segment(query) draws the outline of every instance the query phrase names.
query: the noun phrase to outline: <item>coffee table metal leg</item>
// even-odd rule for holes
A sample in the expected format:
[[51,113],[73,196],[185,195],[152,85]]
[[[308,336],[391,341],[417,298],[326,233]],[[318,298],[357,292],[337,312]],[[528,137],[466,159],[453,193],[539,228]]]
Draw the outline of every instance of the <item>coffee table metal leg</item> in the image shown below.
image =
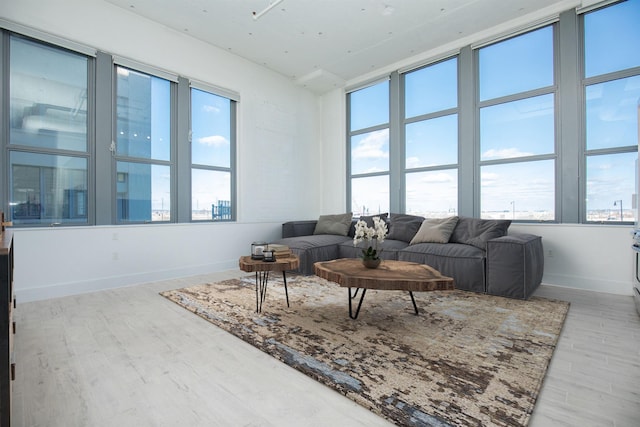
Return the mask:
[[356,288],[356,290],[352,295],[350,292],[350,298],[355,298],[357,296],[358,292],[361,288]]
[[410,296],[412,301],[416,316],[417,315],[419,314],[417,306],[412,291],[409,291]]
[[351,319],[356,319],[358,316],[364,297],[366,293],[366,288],[362,288],[362,293],[355,315],[353,315],[352,308],[352,303],[351,301],[353,297],[357,294],[357,289],[352,298],[351,293],[351,288],[348,288],[348,292],[349,298],[348,297],[349,305],[349,315]]

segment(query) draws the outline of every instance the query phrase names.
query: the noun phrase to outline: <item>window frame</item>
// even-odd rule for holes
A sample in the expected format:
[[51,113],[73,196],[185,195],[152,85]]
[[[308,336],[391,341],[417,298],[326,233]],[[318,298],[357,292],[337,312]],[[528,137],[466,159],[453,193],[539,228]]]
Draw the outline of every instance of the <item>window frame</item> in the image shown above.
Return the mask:
[[[611,224],[630,225],[638,222],[639,218],[629,221],[625,221],[623,216],[620,221],[610,220],[605,221],[599,220],[588,220],[589,214],[587,202],[588,197],[587,190],[588,180],[587,171],[587,164],[589,159],[594,157],[629,153],[638,154],[638,145],[640,141],[640,103],[638,109],[638,140],[632,145],[588,149],[587,144],[587,101],[586,97],[587,89],[591,86],[628,78],[640,76],[640,66],[633,67],[586,77],[586,32],[585,17],[590,14],[598,12],[621,4],[625,1],[618,1],[604,4],[600,6],[585,10],[579,16],[578,32],[579,46],[579,63],[578,67],[579,79],[580,112],[581,124],[579,132],[580,138],[580,159],[579,164],[580,176],[584,177],[584,182],[579,189],[582,203],[580,211],[580,222],[586,224]],[[634,181],[636,189],[635,198],[638,199],[638,176],[640,172],[635,170]],[[636,217],[638,213],[638,207],[633,205],[633,196],[631,209]],[[616,205],[611,205],[612,210],[616,209]]]
[[[482,217],[482,167],[487,166],[502,165],[550,160],[554,160],[554,200],[553,218],[548,220],[540,220],[515,218],[515,206],[512,220],[523,223],[532,222],[558,222],[560,217],[559,206],[561,196],[558,184],[558,165],[561,161],[559,153],[559,128],[560,124],[559,99],[560,48],[559,31],[557,22],[552,22],[544,25],[540,25],[499,40],[494,43],[484,45],[474,49],[474,75],[476,91],[475,96],[475,110],[477,127],[475,141],[477,157],[477,204],[474,208],[475,216]],[[553,152],[544,154],[537,154],[512,158],[507,157],[498,159],[482,160],[481,145],[481,109],[540,97],[545,95],[552,95],[554,108],[553,117],[554,121]],[[480,101],[480,51],[483,47],[495,45],[504,41],[513,39],[545,28],[551,28],[552,34],[552,70],[553,80],[552,84],[546,86]]]
[[[191,221],[191,173],[189,136],[190,116],[189,90],[191,85],[203,86],[211,93],[231,100],[230,130],[232,143],[230,165],[224,170],[231,175],[231,205],[232,217],[225,222],[237,221],[236,147],[238,119],[237,112],[240,94],[232,90],[180,76],[171,72],[126,58],[117,56],[18,25],[0,19],[0,97],[3,106],[0,110],[0,133],[6,136],[0,148],[0,164],[4,165],[0,174],[0,200],[5,212],[10,213],[8,204],[10,175],[9,164],[11,151],[20,151],[35,153],[56,154],[85,158],[87,163],[87,220],[80,223],[45,223],[13,224],[18,228],[54,226],[76,226],[184,223],[207,221]],[[85,56],[87,60],[87,151],[79,154],[75,151],[43,149],[36,147],[9,145],[9,122],[9,41],[13,36],[24,38],[39,44]],[[171,130],[170,159],[160,161],[135,157],[122,156],[115,154],[117,101],[116,66],[123,66],[138,72],[170,80],[171,104],[170,111]],[[170,209],[171,218],[163,221],[119,221],[117,216],[116,185],[118,160],[143,164],[160,164],[168,166],[171,172],[170,187],[171,196]]]
[[[13,227],[36,228],[58,226],[63,226],[67,227],[95,225],[95,193],[94,178],[95,132],[95,101],[94,81],[96,62],[91,49],[75,49],[76,45],[72,43],[63,46],[47,41],[38,39],[28,34],[10,31],[0,27],[0,88],[0,97],[3,106],[8,107],[0,109],[0,130],[5,137],[0,156],[0,160],[5,170],[0,177],[1,193],[7,220],[13,220]],[[8,119],[10,112],[10,76],[11,72],[10,47],[12,38],[19,39],[45,47],[83,57],[87,63],[86,74],[87,78],[86,87],[87,104],[86,137],[86,150],[82,151],[59,148],[31,146],[26,145],[12,144],[10,138],[10,123]],[[9,186],[12,181],[11,154],[19,152],[30,154],[84,159],[86,163],[86,198],[86,221],[80,222],[60,222],[56,220],[24,223],[14,220],[10,203],[11,190]]]

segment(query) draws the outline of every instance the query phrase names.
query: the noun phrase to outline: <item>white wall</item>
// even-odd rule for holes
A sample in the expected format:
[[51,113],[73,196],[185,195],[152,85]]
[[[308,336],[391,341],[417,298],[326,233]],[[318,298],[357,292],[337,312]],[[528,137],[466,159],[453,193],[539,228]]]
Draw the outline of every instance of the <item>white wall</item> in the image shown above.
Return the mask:
[[[238,222],[234,224],[191,224],[15,230],[16,268],[15,281],[17,297],[22,301],[68,294],[236,267],[239,255],[247,254],[252,240],[272,240],[280,236],[280,224],[286,220],[316,218],[322,208],[321,187],[320,111],[317,96],[293,84],[288,78],[234,55],[99,0],[69,0],[55,1],[22,0],[1,2],[0,18],[187,77],[236,91],[241,95],[238,110]],[[119,240],[112,240],[115,232]]]
[[153,281],[194,275],[237,268],[239,255],[250,254],[250,243],[258,238],[273,241],[280,237],[281,223],[264,222],[235,224],[225,223],[190,224],[156,224],[142,225],[28,229],[15,229],[14,234],[16,298],[23,302],[124,286]]
[[545,267],[543,283],[567,287],[625,295],[632,295],[635,267],[635,252],[631,249],[632,241],[632,226],[610,225],[548,224],[513,224],[509,230],[541,235],[545,252]]

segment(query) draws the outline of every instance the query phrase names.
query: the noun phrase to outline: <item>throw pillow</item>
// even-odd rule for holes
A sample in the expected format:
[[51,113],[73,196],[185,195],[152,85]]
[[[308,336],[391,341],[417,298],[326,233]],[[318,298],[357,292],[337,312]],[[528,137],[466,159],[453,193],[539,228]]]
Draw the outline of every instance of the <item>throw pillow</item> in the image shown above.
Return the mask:
[[327,215],[320,215],[314,231],[314,235],[323,234],[329,234],[347,236],[352,220],[352,213],[345,213],[347,214]]
[[458,221],[458,216],[452,216],[454,217],[425,219],[417,233],[410,242],[410,244],[425,243],[448,243],[451,235]]
[[387,221],[388,213],[382,213],[382,214],[366,216],[361,216],[360,215],[359,220],[363,220],[367,223],[367,227],[374,227],[373,220],[374,217],[380,217],[383,221]]
[[[387,223],[387,227],[389,225],[388,222],[388,213],[384,213],[380,214],[367,216],[361,216],[356,220],[363,220],[367,223],[367,227],[374,227],[373,220],[373,218],[377,216]],[[354,237],[355,233],[355,229],[356,219],[354,219],[351,224],[349,229],[348,236],[353,237]]]
[[451,242],[468,244],[477,247],[481,249],[486,250],[487,241],[496,238],[506,235],[512,220],[490,220],[467,217],[460,217],[450,239]]
[[404,214],[392,214],[390,220],[390,228],[387,239],[394,240],[398,240],[406,242],[410,242],[416,234],[425,218],[420,216]]

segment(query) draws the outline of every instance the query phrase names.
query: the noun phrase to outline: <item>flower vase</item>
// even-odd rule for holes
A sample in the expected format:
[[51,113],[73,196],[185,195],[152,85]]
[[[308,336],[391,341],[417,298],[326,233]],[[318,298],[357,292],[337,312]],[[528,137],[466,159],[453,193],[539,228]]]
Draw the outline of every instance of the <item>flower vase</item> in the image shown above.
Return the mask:
[[376,259],[370,258],[363,258],[362,261],[363,265],[367,268],[369,268],[373,269],[378,268],[381,262],[381,258],[374,258]]

